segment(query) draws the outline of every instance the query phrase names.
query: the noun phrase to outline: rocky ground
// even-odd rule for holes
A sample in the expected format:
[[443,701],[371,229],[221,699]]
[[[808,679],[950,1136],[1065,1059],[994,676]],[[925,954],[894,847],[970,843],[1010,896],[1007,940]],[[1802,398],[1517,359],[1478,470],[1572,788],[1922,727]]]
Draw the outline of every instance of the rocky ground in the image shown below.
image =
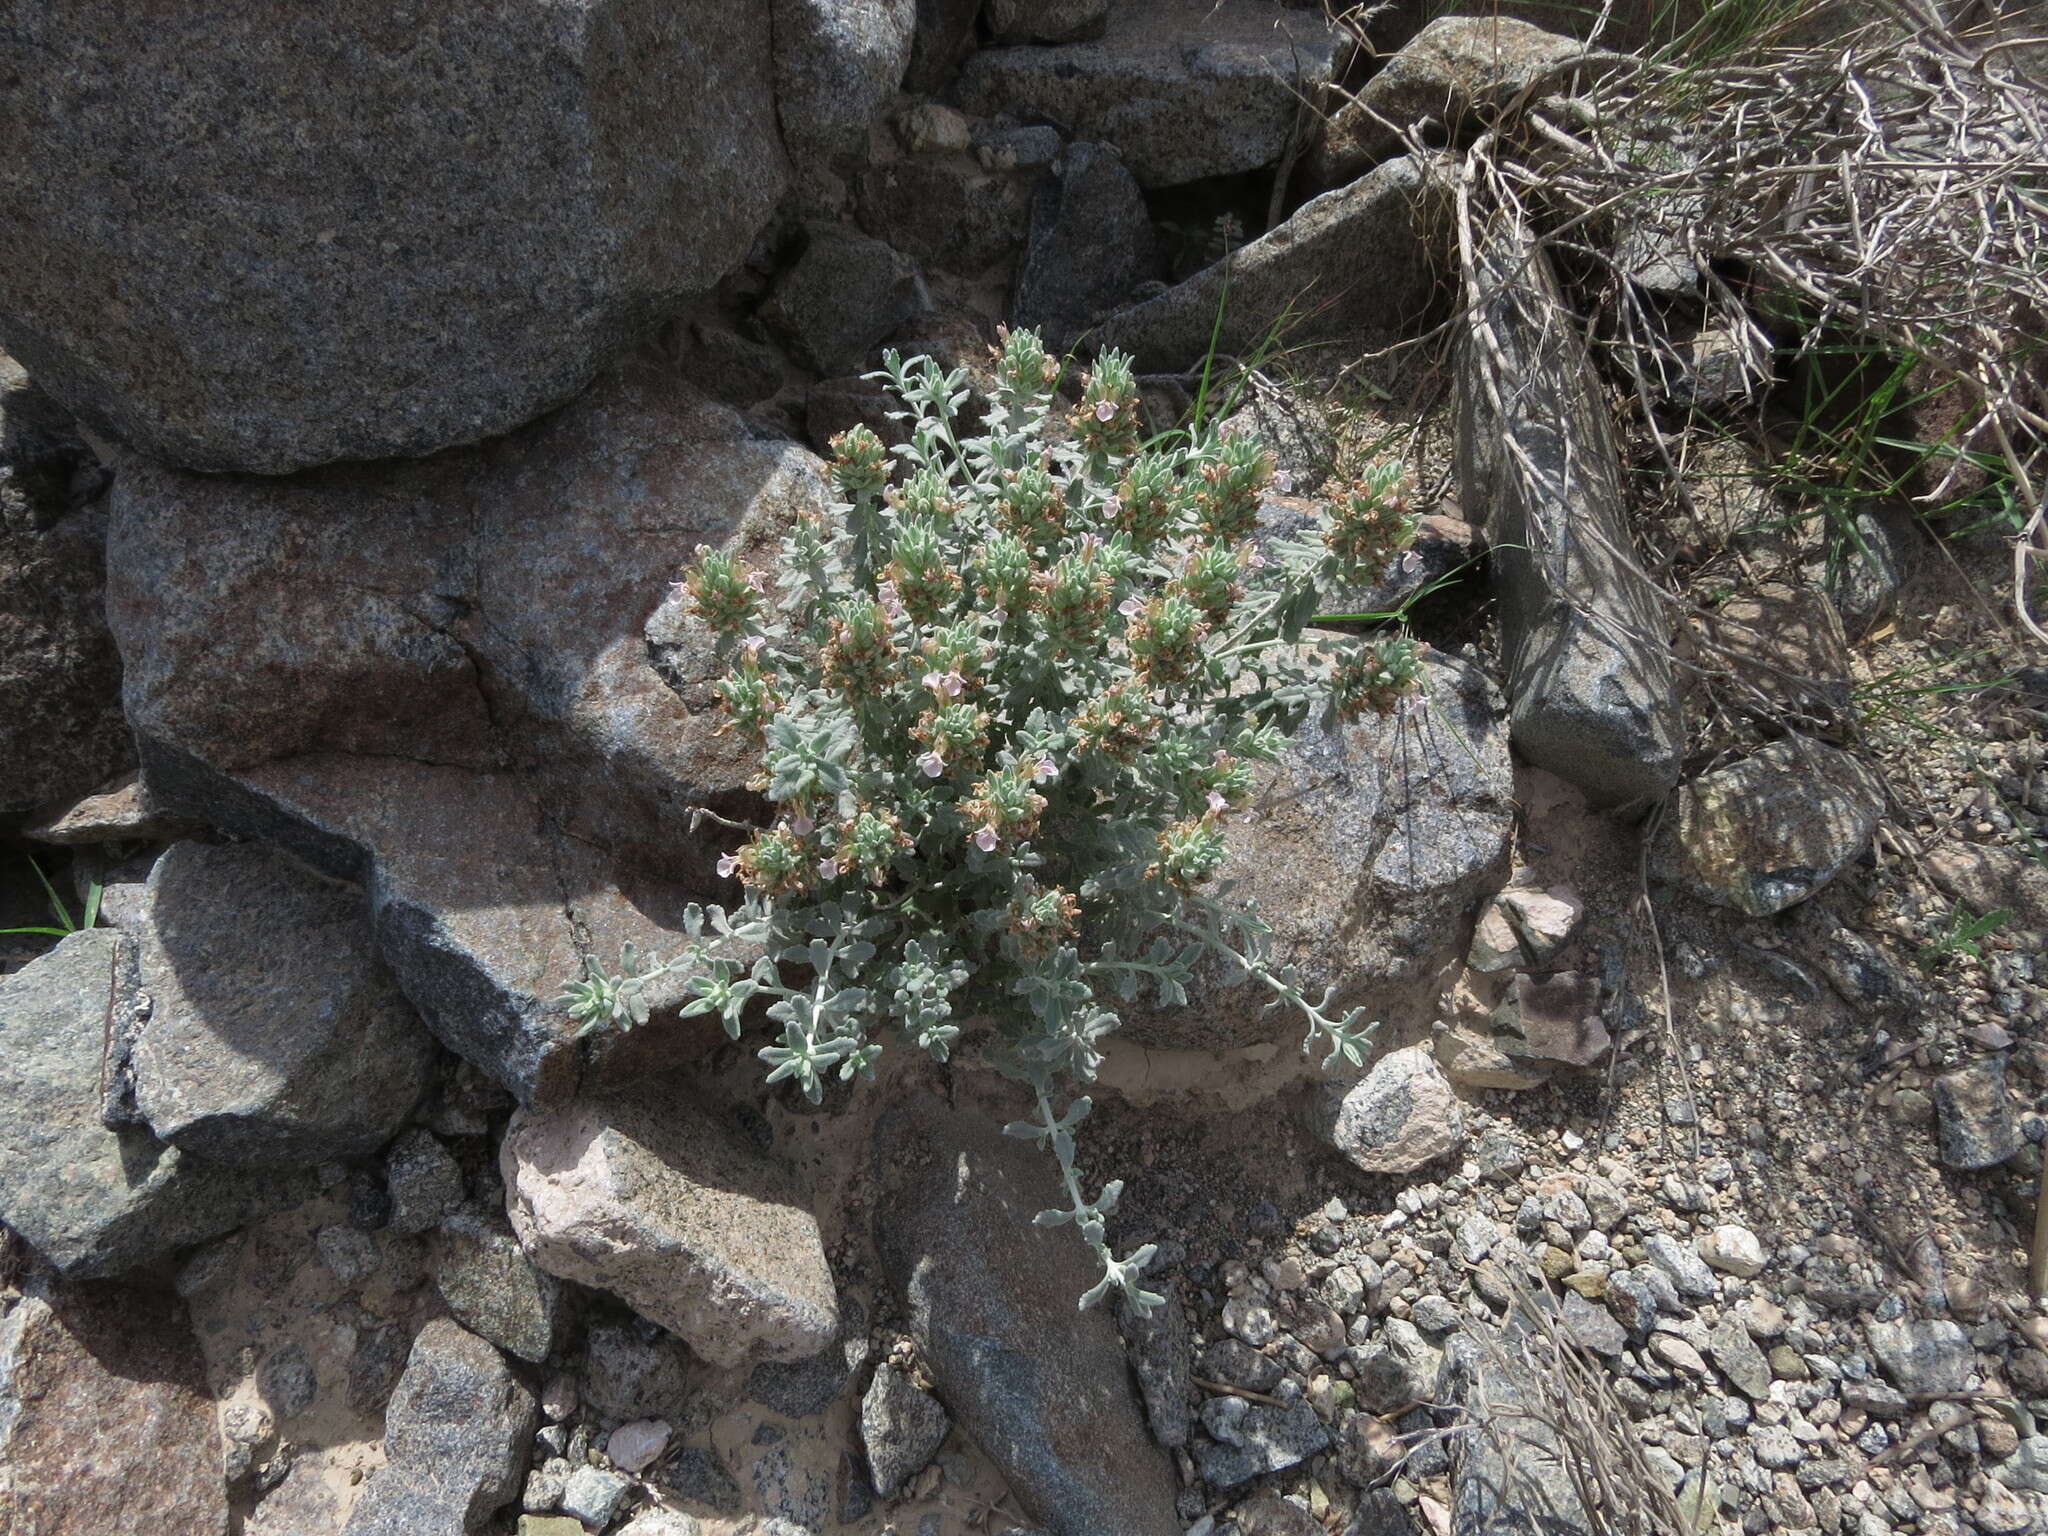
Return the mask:
[[[337,22],[323,54],[202,17],[185,58],[230,103],[250,67],[270,68],[328,131],[242,118],[155,216],[47,191],[149,168],[168,110],[149,38],[84,52],[35,32],[38,69],[119,103],[91,132],[46,101],[33,186],[0,171],[1,255],[0,540],[0,930],[0,971],[0,1528],[40,1536],[144,1529],[209,1536],[879,1536],[1321,1536],[1690,1530],[2013,1535],[2048,1528],[2048,1316],[2025,1280],[2048,1120],[2048,660],[2010,619],[2007,530],[1893,497],[1816,499],[1777,455],[1788,392],[1697,335],[1647,411],[1582,336],[1587,283],[1510,220],[1472,252],[1490,349],[1458,330],[1448,172],[1492,113],[1570,83],[1578,39],[1385,7],[1349,26],[1279,0],[782,0],[706,25],[618,0],[574,39],[529,5],[489,39]],[[1391,451],[1414,467],[1426,512],[1416,548],[1344,611],[1402,614],[1427,647],[1423,688],[1389,716],[1303,734],[1230,834],[1236,874],[1288,963],[1383,1020],[1370,1069],[1324,1075],[1292,1029],[1213,975],[1184,1010],[1134,1008],[1109,1050],[1079,1158],[1127,1185],[1112,1240],[1158,1244],[1153,1317],[1075,1311],[1085,1253],[1029,1217],[1053,1203],[1044,1156],[996,1131],[1022,1109],[969,1034],[949,1068],[901,1058],[814,1109],[667,993],[633,1034],[578,1040],[554,996],[585,956],[673,947],[683,903],[722,894],[689,805],[744,811],[746,764],[715,726],[705,639],[670,583],[699,540],[757,552],[826,493],[817,452],[855,420],[894,432],[869,371],[885,346],[935,353],[980,388],[997,320],[1135,352],[1156,426],[1214,406],[1279,455],[1260,537],[1298,529],[1324,492]],[[327,197],[276,214],[267,289],[223,319],[221,284],[255,280],[205,200],[287,160]],[[401,198],[357,186],[334,71],[390,108],[433,176]],[[284,318],[352,295],[331,347],[279,347]],[[1706,276],[1636,270],[1685,332]],[[63,242],[94,251],[130,301],[85,303]],[[1608,45],[1652,42],[1651,8],[1619,6]],[[473,120],[500,136],[488,177],[454,173],[474,157]]]

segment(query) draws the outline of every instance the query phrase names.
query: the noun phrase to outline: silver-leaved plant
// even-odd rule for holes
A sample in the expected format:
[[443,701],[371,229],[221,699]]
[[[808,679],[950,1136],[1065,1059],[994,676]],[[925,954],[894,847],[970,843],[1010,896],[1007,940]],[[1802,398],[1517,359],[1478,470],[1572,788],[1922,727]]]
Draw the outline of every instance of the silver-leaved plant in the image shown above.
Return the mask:
[[892,1034],[945,1061],[969,1020],[989,1023],[988,1058],[1035,1095],[1035,1117],[1005,1128],[1052,1151],[1068,1202],[1036,1220],[1076,1226],[1104,1267],[1084,1306],[1116,1289],[1143,1311],[1160,1300],[1140,1283],[1151,1245],[1117,1258],[1104,1237],[1121,1181],[1088,1194],[1073,1138],[1092,1101],[1063,1094],[1094,1077],[1121,998],[1180,1005],[1205,955],[1250,975],[1306,1021],[1308,1047],[1357,1063],[1372,1025],[1304,994],[1294,974],[1268,963],[1263,924],[1216,894],[1228,820],[1310,710],[1389,711],[1416,681],[1420,657],[1405,637],[1347,642],[1331,659],[1300,643],[1323,590],[1373,583],[1415,536],[1407,472],[1385,463],[1327,497],[1319,537],[1291,543],[1252,539],[1274,461],[1255,438],[1196,428],[1145,441],[1130,360],[1106,351],[1082,378],[1077,404],[1059,407],[1060,366],[1029,330],[1004,334],[982,432],[968,436],[966,373],[889,355],[882,375],[903,404],[910,440],[890,452],[863,426],[835,438],[831,477],[842,501],[801,514],[771,570],[701,546],[683,582],[731,669],[717,685],[729,728],[756,744],[771,817],[719,866],[745,893],[733,908],[690,909],[687,951],[665,964],[628,954],[617,976],[591,962],[560,1000],[587,1030],[645,1022],[649,984],[670,972],[688,979],[686,1014],[717,1013],[733,1038],[756,1007],[780,1030],[759,1056],[816,1103],[829,1079],[869,1075]]

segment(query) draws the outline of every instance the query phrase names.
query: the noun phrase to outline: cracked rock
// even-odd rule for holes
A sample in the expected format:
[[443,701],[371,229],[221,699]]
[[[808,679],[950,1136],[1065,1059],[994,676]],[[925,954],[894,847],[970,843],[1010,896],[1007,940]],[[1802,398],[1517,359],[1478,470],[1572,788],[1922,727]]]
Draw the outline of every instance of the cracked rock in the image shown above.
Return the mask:
[[839,1328],[838,1304],[815,1220],[787,1171],[751,1148],[672,1080],[654,1079],[558,1107],[516,1111],[499,1152],[512,1227],[535,1264],[554,1275],[613,1293],[648,1320],[674,1332],[704,1358],[722,1367],[812,1357],[832,1342]]
[[233,1167],[195,1157],[131,1124],[110,1130],[101,1115],[102,1065],[110,1010],[127,1009],[134,986],[131,941],[114,929],[76,931],[19,971],[0,979],[0,1219],[61,1271],[78,1277],[115,1275],[309,1197],[316,1187],[310,1171]]

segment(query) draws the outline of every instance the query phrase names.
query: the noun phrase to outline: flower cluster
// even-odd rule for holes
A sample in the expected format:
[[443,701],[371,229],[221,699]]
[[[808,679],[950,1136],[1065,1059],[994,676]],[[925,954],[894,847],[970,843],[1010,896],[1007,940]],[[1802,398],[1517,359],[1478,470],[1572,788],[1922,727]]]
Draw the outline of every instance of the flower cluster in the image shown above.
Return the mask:
[[[1116,1185],[1089,1199],[1074,1165],[1072,1133],[1089,1101],[1054,1102],[1066,1082],[1093,1078],[1118,999],[1150,986],[1164,1003],[1181,1002],[1202,956],[1217,952],[1302,1011],[1310,1039],[1356,1061],[1368,1027],[1353,1015],[1331,1017],[1265,956],[1256,922],[1220,905],[1211,888],[1230,851],[1230,823],[1309,709],[1389,709],[1418,677],[1416,647],[1401,637],[1351,643],[1332,668],[1304,638],[1319,592],[1394,557],[1414,534],[1404,474],[1376,469],[1334,497],[1318,541],[1253,543],[1274,459],[1255,439],[1196,428],[1147,440],[1130,360],[1105,351],[1062,400],[1061,366],[1028,330],[1003,335],[979,432],[966,418],[966,375],[890,356],[884,375],[904,405],[909,441],[890,451],[864,426],[836,437],[828,475],[841,500],[798,517],[769,578],[723,551],[700,547],[682,582],[729,669],[714,687],[728,729],[761,751],[756,788],[773,809],[719,864],[739,903],[692,914],[689,952],[619,980],[592,966],[564,997],[586,1026],[641,1018],[651,977],[672,970],[688,978],[690,1013],[716,1012],[734,1036],[760,1007],[777,1033],[761,1057],[815,1102],[830,1082],[868,1074],[891,1033],[945,1060],[969,1016],[989,1019],[988,1059],[1031,1089],[1038,1117],[1010,1127],[1058,1156],[1071,1205],[1042,1219],[1075,1224],[1103,1260],[1103,1282],[1145,1307],[1144,1250],[1118,1259],[1103,1239]],[[751,941],[762,958],[741,966],[715,938]]]

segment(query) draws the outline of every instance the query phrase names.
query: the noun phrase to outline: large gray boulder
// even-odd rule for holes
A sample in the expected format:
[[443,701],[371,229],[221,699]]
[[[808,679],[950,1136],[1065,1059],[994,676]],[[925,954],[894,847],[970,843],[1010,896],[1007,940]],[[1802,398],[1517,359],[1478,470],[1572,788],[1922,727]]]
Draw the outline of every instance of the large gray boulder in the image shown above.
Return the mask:
[[429,1323],[416,1337],[407,1364],[385,1411],[385,1464],[372,1474],[343,1531],[343,1536],[462,1536],[475,1531],[519,1490],[538,1416],[537,1399],[493,1347],[444,1317]]
[[1430,311],[1442,289],[1441,263],[1448,246],[1449,183],[1428,163],[1406,156],[1378,167],[1360,180],[1306,203],[1284,222],[1174,287],[1105,319],[1095,341],[1133,354],[1144,371],[1179,371],[1199,364],[1213,343],[1218,352],[1241,357],[1254,353],[1281,327],[1281,339],[1290,346],[1341,339],[1352,346],[1392,341]]
[[985,49],[970,58],[954,89],[961,107],[977,116],[1056,121],[1074,137],[1115,146],[1143,185],[1154,188],[1275,165],[1314,124],[1312,104],[1341,70],[1350,50],[1345,35],[1319,8],[1301,9],[1266,0],[1217,5],[1214,0],[1116,0],[1100,39],[1049,47],[1032,45]]
[[151,871],[137,929],[141,983],[152,1009],[132,1051],[137,1107],[158,1137],[200,1157],[257,1167],[302,1166],[371,1153],[397,1132],[421,1094],[435,1054],[432,1040],[376,955],[361,890],[321,877],[278,850],[258,845],[213,846],[182,842],[163,853]]
[[102,1073],[110,1024],[135,1009],[134,963],[126,938],[110,929],[75,932],[42,957],[0,981],[0,1219],[61,1272],[82,1277],[112,1276],[307,1198],[314,1190],[312,1175],[210,1163],[163,1143],[138,1126],[109,1129],[102,1119]]
[[87,792],[133,759],[133,744],[119,709],[120,661],[103,612],[105,510],[82,504],[103,480],[95,455],[74,434],[68,414],[30,383],[17,362],[0,352],[0,816]]
[[1051,1155],[1001,1135],[993,1122],[918,1097],[892,1111],[877,1126],[876,1238],[885,1274],[904,1302],[918,1347],[946,1407],[995,1463],[1030,1517],[1054,1536],[1172,1536],[1179,1531],[1170,1464],[1148,1433],[1113,1323],[1103,1307],[1078,1312],[1075,1301],[1097,1278],[1091,1257],[1071,1230],[1032,1226],[1035,1212],[1061,1204]]
[[773,0],[774,69],[778,112],[787,149],[800,172],[863,147],[867,130],[894,95],[910,62],[918,0]]
[[[1434,995],[1439,970],[1463,951],[1472,910],[1505,876],[1514,820],[1512,775],[1501,699],[1493,683],[1470,661],[1427,652],[1419,688],[1387,716],[1367,715],[1329,731],[1312,717],[1276,764],[1261,769],[1257,792],[1226,828],[1231,902],[1252,905],[1272,930],[1271,959],[1296,970],[1309,997],[1335,986],[1331,1008],[1364,1007],[1378,1018]],[[1305,1025],[1296,1010],[1265,1007],[1271,996],[1261,984],[1205,961],[1184,1007],[1162,1008],[1144,996],[1106,1000],[1125,1020],[1120,1037],[1154,1049],[1221,1050],[1302,1036]]]
[[1514,747],[1522,757],[1578,786],[1601,805],[1641,805],[1671,789],[1680,771],[1684,741],[1665,618],[1656,590],[1634,562],[1622,474],[1607,405],[1576,322],[1565,306],[1547,255],[1526,229],[1501,215],[1474,248],[1477,293],[1471,293],[1458,364],[1460,497],[1466,516],[1485,522],[1501,616]]
[[736,266],[777,203],[786,176],[774,112],[769,6],[677,6],[661,0],[603,0],[569,7],[523,0],[405,12],[357,0],[294,16],[180,0],[148,11],[19,0],[0,18],[0,134],[14,147],[0,166],[0,336],[45,387],[92,425],[163,459],[201,469],[282,472],[329,461],[421,454],[506,431],[571,396],[645,328]]
[[793,444],[755,439],[738,416],[668,375],[646,370],[609,378],[563,411],[507,440],[426,460],[334,469],[284,480],[201,477],[134,460],[119,481],[109,548],[109,613],[126,660],[125,700],[159,807],[283,846],[321,871],[365,885],[381,954],[437,1036],[522,1097],[574,1087],[579,1053],[553,998],[589,952],[614,967],[624,941],[669,954],[684,893],[711,893],[719,844],[690,830],[689,806],[745,810],[746,746],[726,734],[711,685],[722,672],[673,580],[698,543],[732,544],[760,564],[797,508],[829,500],[816,458]]
[[693,1103],[676,1081],[652,1078],[625,1089],[552,1108],[516,1112],[500,1148],[500,1163],[512,1226],[533,1262],[553,1275],[610,1292],[720,1367],[808,1358],[832,1342],[839,1327],[838,1303],[817,1223],[786,1169],[749,1147],[708,1110]]
[[203,1358],[180,1301],[161,1289],[89,1282],[38,1287],[20,1298],[0,1322],[0,1464],[9,1470],[0,1492],[0,1527],[13,1536],[96,1536],[136,1528],[139,1490],[147,1489],[148,1525],[181,1536],[226,1536],[229,1512],[220,1459],[220,1434]]

